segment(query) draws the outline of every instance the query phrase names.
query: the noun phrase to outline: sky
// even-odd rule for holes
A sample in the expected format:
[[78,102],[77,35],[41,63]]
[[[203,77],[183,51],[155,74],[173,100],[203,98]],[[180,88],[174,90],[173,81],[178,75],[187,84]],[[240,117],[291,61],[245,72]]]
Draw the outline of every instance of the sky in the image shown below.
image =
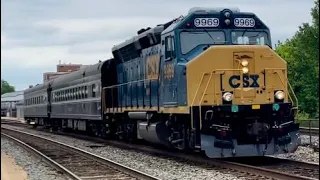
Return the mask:
[[193,7],[237,7],[244,12],[253,12],[270,28],[273,44],[279,40],[283,41],[293,36],[301,23],[312,23],[310,11],[314,4],[314,0],[198,0],[134,0],[40,0],[1,0],[1,78],[7,81],[18,90],[24,90],[30,85],[34,85],[43,82],[43,72],[54,72],[59,61],[66,63],[95,64],[100,60],[104,60],[112,57],[111,48],[135,35],[140,28],[152,27],[169,21],[182,15],[186,15],[189,9]]

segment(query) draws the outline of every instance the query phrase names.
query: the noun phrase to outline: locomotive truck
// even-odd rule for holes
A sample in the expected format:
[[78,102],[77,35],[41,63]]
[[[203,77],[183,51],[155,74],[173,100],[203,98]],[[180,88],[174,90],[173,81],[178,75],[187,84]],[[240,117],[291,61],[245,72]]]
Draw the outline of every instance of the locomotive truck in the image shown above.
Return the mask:
[[118,139],[128,141],[142,140],[154,144],[159,144],[182,150],[204,151],[209,158],[271,155],[292,152],[296,150],[300,142],[299,131],[299,124],[295,122],[295,117],[298,107],[298,102],[287,78],[287,63],[272,50],[271,36],[269,28],[253,13],[242,12],[237,8],[196,8],[189,9],[188,14],[152,28],[144,28],[138,31],[137,35],[112,48],[113,58],[109,59],[57,78],[46,83],[25,90],[25,119],[33,125],[39,125],[57,129],[70,129],[88,132],[98,136]]

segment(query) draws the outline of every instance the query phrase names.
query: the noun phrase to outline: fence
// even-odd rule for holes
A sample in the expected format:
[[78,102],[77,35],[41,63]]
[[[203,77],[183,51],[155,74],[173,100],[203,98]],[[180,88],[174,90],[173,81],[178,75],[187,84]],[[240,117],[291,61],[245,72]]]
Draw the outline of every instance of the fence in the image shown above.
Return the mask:
[[[319,149],[319,119],[299,119],[296,121],[300,123],[300,134],[302,135],[301,138],[301,144],[304,145],[308,145]],[[303,135],[307,135],[308,136],[303,136]],[[308,137],[307,139],[305,138]]]

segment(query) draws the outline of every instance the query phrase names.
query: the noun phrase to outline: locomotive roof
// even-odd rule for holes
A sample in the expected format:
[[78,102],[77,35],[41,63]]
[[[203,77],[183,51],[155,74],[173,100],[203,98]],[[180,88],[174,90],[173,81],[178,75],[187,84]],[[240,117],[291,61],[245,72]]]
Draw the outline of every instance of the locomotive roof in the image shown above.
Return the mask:
[[120,43],[122,44],[117,45],[112,48],[112,52],[122,48],[126,46],[135,42],[136,42],[140,41],[138,40],[148,35],[149,34],[161,34],[161,33],[164,29],[164,25],[159,25],[155,27],[135,36],[128,40],[125,40],[127,41]]

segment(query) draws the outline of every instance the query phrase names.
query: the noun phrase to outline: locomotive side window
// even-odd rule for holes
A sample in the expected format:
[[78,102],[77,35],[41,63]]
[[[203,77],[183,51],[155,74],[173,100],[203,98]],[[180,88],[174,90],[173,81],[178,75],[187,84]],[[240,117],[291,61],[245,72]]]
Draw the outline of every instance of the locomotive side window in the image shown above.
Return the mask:
[[175,58],[174,47],[174,40],[173,36],[167,36],[165,39],[165,59],[174,58]]

